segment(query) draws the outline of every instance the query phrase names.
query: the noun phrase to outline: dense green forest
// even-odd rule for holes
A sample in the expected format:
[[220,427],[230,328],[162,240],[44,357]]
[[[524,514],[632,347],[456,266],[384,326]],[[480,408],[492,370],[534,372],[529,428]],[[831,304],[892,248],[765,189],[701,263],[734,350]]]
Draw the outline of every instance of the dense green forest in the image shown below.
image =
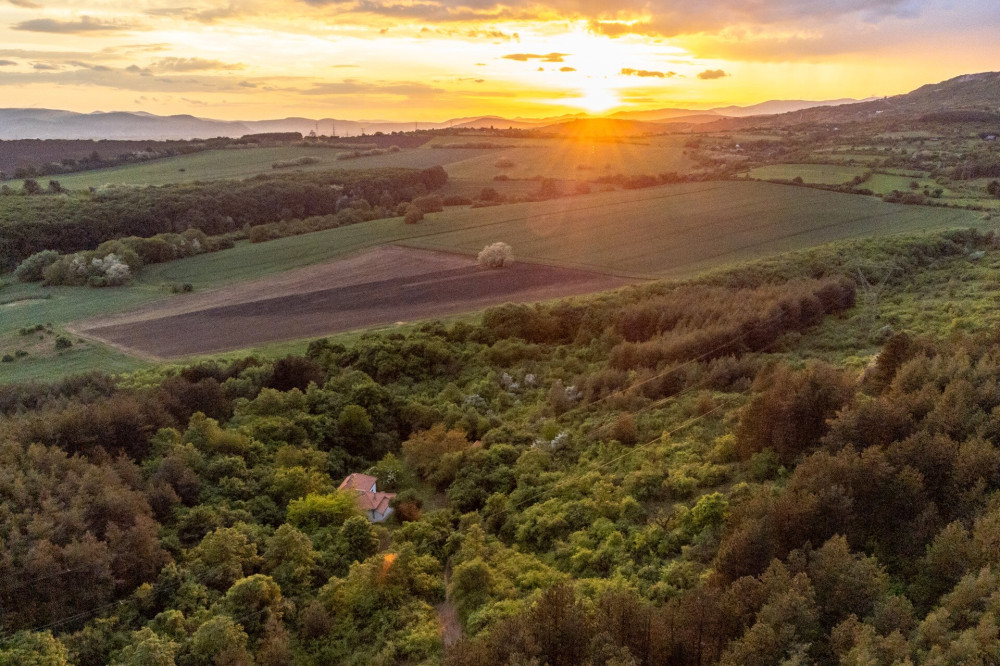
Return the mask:
[[263,175],[240,181],[223,180],[152,187],[115,187],[87,193],[61,194],[32,194],[8,192],[0,197],[0,270],[12,268],[32,254],[47,250],[67,253],[94,249],[103,242],[129,236],[149,237],[164,233],[179,233],[192,228],[210,235],[218,235],[265,223],[333,214],[345,208],[363,206],[381,211],[377,216],[392,217],[397,206],[441,187],[447,182],[447,174],[440,166],[423,170],[389,169]]
[[[163,368],[117,378],[92,373],[55,383],[0,386],[0,664],[592,664],[819,664],[994,663],[1000,656],[997,566],[1000,562],[1000,358],[994,311],[1000,284],[1000,240],[971,231],[829,246],[680,283],[654,283],[572,301],[493,307],[476,322],[428,323],[403,333],[366,334],[348,345],[320,339],[304,355]],[[352,471],[373,474],[381,490],[397,493],[389,522],[371,525],[339,483]],[[957,303],[930,312],[936,298]]]

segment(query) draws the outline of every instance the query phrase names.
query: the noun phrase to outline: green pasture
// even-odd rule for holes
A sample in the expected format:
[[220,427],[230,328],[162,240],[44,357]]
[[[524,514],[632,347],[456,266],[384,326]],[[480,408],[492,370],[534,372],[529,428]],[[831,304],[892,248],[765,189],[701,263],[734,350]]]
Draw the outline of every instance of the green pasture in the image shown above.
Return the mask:
[[[348,151],[342,149],[318,147],[274,147],[268,148],[227,149],[209,151],[96,170],[50,176],[39,179],[43,186],[50,179],[58,180],[63,187],[70,189],[83,189],[108,185],[153,185],[227,179],[241,179],[264,173],[285,173],[299,171],[318,171],[340,169],[366,169],[384,167],[416,168],[421,169],[497,151],[412,149],[361,158],[338,160],[337,155]],[[290,161],[304,157],[316,158],[318,163],[279,169],[271,168],[275,162]],[[20,180],[6,181],[14,188],[20,187]]]
[[518,204],[486,209],[454,209],[430,216],[419,226],[428,232],[405,242],[413,246],[474,253],[490,242],[503,241],[512,245],[516,258],[594,270],[621,275],[652,278],[682,276],[731,263],[850,238],[871,237],[944,228],[976,226],[982,222],[980,215],[969,211],[888,204],[874,198],[799,187],[748,181],[679,184],[631,192],[615,192],[530,204]]
[[833,185],[840,185],[848,183],[854,178],[863,174],[865,168],[830,164],[780,164],[760,167],[751,170],[748,174],[751,178],[763,180],[781,180],[790,181],[800,176],[805,184]]
[[[336,155],[349,151],[335,148],[305,146],[213,150],[102,169],[40,178],[43,185],[50,179],[58,180],[63,187],[76,190],[109,185],[153,185],[251,177],[258,174],[391,167],[422,169],[439,165],[445,167],[450,177],[477,190],[493,184],[495,176],[503,175],[515,181],[542,177],[578,181],[619,174],[656,174],[689,169],[693,164],[684,153],[684,136],[662,136],[620,142],[561,139],[511,139],[471,136],[438,137],[423,147],[339,161]],[[483,141],[508,147],[480,149],[432,147]],[[273,163],[293,161],[303,157],[316,158],[318,163],[273,170]],[[526,194],[526,186],[500,186]],[[497,167],[500,158],[511,161],[511,167]],[[20,179],[5,182],[15,188],[20,188]]]

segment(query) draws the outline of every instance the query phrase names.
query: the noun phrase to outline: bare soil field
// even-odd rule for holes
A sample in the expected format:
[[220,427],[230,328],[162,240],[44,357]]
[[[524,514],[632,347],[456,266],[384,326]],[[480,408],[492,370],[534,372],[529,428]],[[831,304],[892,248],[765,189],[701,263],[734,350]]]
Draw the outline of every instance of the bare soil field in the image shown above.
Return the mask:
[[289,272],[282,275],[174,299],[125,314],[80,322],[72,330],[136,355],[162,359],[250,347],[264,343],[317,336],[336,332],[461,313],[504,302],[529,302],[611,289],[629,284],[628,280],[581,270],[518,262],[502,270],[481,269],[471,257],[388,245],[352,257]]

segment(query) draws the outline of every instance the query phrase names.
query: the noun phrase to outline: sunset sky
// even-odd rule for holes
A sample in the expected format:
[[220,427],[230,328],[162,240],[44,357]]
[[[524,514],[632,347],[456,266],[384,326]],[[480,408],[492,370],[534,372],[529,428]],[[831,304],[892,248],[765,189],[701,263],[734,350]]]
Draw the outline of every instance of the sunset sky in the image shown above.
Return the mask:
[[777,99],[824,99],[891,95],[959,74],[1000,69],[1000,2],[993,0],[627,0],[613,3],[590,0],[465,0],[232,0],[220,3],[197,0],[0,0],[0,107],[39,107],[91,111],[125,110],[247,120],[291,116],[431,121],[471,115],[539,116],[669,107],[704,108]]

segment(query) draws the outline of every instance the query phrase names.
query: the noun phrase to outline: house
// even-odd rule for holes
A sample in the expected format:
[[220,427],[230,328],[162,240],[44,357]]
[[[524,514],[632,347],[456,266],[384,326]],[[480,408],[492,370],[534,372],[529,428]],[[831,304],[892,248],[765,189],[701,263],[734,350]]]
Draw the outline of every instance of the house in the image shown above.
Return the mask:
[[377,481],[375,477],[363,474],[353,473],[346,477],[339,487],[340,490],[350,490],[355,492],[357,503],[370,522],[376,523],[383,522],[394,510],[389,506],[390,502],[396,495],[395,493],[378,492],[376,487]]

